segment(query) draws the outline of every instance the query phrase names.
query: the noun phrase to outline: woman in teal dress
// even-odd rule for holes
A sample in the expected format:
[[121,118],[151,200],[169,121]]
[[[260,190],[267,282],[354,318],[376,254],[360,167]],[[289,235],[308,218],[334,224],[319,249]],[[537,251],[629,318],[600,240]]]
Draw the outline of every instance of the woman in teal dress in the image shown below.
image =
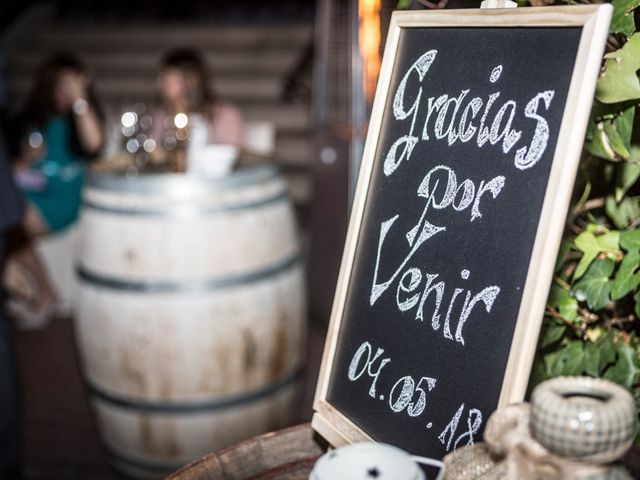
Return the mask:
[[16,182],[27,200],[27,207],[24,221],[17,235],[19,240],[11,258],[29,272],[39,291],[29,301],[29,314],[41,320],[50,313],[55,300],[55,295],[42,266],[32,246],[31,240],[35,237],[63,230],[74,223],[78,215],[87,160],[97,155],[102,147],[104,139],[100,113],[90,86],[90,78],[83,64],[70,55],[60,54],[50,59],[40,70],[23,110],[12,123],[15,132],[13,153]]

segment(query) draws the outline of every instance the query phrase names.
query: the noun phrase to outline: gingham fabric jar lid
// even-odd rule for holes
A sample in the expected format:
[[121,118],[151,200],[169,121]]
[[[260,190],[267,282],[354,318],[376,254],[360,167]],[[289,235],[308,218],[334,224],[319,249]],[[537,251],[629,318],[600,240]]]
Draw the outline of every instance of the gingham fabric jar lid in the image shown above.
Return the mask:
[[609,463],[621,458],[631,445],[636,433],[636,412],[634,399],[627,390],[609,381],[587,377],[559,377],[542,383],[534,389],[531,400],[531,431],[534,438],[552,452],[558,455],[579,460],[601,463]]

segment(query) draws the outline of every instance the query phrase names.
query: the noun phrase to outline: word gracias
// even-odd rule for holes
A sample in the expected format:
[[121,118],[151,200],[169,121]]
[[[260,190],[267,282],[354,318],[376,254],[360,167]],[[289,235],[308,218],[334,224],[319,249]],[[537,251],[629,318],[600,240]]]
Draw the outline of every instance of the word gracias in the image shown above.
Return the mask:
[[[420,85],[424,80],[426,75],[437,56],[437,50],[430,50],[421,56],[408,70],[397,88],[393,102],[393,115],[396,120],[404,120],[411,117],[409,133],[397,139],[391,147],[385,159],[383,169],[385,175],[390,176],[405,159],[409,159],[414,148],[420,139],[426,141],[431,139],[430,133],[438,140],[446,138],[449,146],[457,142],[469,142],[475,135],[478,148],[488,144],[495,145],[501,141],[502,152],[508,154],[522,137],[522,131],[513,129],[512,125],[518,108],[515,100],[507,100],[497,111],[489,123],[489,116],[494,104],[502,94],[498,91],[491,94],[485,103],[480,97],[473,97],[462,109],[463,103],[471,89],[461,90],[457,98],[445,94],[427,99],[421,138],[414,134],[422,100],[423,88],[419,86],[415,100],[409,109],[405,109],[405,92],[409,82],[416,73]],[[541,99],[547,111],[556,91],[547,90],[537,94],[529,100],[523,111],[525,117],[536,122],[536,127],[529,145],[518,148],[515,153],[514,165],[521,170],[529,169],[538,162],[546,149],[549,137],[549,124],[538,112]],[[493,69],[490,78],[491,83],[497,82],[501,75],[503,67],[499,65]],[[473,124],[484,104],[484,109],[478,126]],[[397,151],[404,146],[399,156]],[[447,117],[449,121],[445,127]]]

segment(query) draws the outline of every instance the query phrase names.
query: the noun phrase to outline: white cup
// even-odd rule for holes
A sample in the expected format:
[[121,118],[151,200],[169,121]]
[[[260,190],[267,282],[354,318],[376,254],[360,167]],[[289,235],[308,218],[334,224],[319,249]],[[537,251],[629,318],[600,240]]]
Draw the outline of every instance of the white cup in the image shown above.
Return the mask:
[[216,145],[207,145],[191,148],[188,152],[187,173],[206,178],[219,178],[227,176],[231,171],[234,164],[238,157],[239,151],[238,147],[234,145],[227,145],[220,144]]

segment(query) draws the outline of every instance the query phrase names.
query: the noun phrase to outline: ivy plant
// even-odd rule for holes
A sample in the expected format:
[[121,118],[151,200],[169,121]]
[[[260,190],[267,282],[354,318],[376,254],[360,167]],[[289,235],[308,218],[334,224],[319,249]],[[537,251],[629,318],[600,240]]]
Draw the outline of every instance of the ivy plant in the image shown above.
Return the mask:
[[[567,222],[564,240],[557,261],[554,280],[547,303],[545,319],[530,383],[530,388],[545,379],[562,375],[584,375],[606,378],[627,388],[634,396],[640,408],[640,201],[640,61],[640,34],[637,30],[640,0],[613,0],[614,11],[607,45],[598,82],[572,207]],[[550,3],[545,0],[529,0],[531,4]],[[640,445],[640,434],[635,441]]]

